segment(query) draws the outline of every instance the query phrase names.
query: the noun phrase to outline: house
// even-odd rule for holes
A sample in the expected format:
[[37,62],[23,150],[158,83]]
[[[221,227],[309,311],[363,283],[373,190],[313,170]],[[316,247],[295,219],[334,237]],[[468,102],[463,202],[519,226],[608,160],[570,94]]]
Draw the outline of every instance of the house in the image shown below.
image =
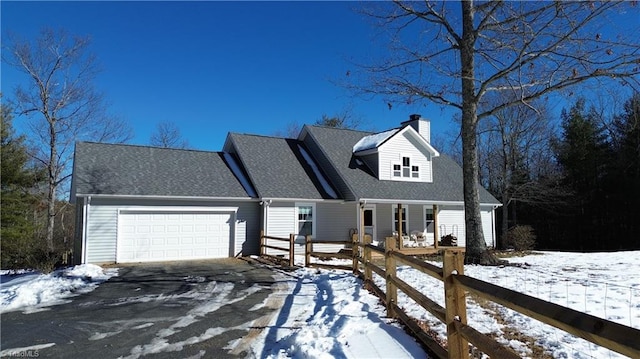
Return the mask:
[[[258,254],[260,233],[281,238],[296,233],[296,253],[304,253],[304,236],[310,234],[315,240],[344,242],[352,232],[368,233],[376,243],[399,232],[401,226],[403,236],[410,243],[416,232],[429,243],[447,233],[459,237],[458,245],[464,246],[465,233],[461,168],[449,157],[438,152],[430,143],[430,123],[416,114],[397,128],[378,133],[306,125],[296,139],[229,133],[221,152],[213,152],[82,142],[76,144],[70,199],[76,203],[77,215],[75,251],[78,263],[131,262],[198,259]],[[480,188],[483,229],[488,246],[495,244],[494,211],[500,203],[485,190]]]

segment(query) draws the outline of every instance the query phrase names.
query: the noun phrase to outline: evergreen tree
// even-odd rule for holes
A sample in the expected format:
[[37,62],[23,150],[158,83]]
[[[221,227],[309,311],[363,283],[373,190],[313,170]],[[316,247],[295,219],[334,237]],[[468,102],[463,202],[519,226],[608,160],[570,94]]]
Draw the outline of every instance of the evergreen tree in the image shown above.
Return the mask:
[[1,268],[20,268],[36,266],[40,256],[38,244],[34,237],[36,226],[34,220],[35,207],[37,202],[37,197],[34,193],[40,172],[28,168],[29,158],[24,136],[16,136],[13,129],[11,111],[3,105],[0,109],[1,124],[1,147],[0,151],[1,159],[1,220]]
[[610,206],[613,212],[610,218],[612,222],[610,228],[615,231],[615,238],[610,239],[615,242],[615,249],[635,249],[640,248],[640,224],[638,220],[640,216],[640,93],[636,93],[625,103],[623,112],[614,117],[612,129],[612,150],[615,155],[612,160],[611,171],[607,179],[607,186],[610,198],[614,203]]
[[564,172],[564,185],[573,193],[572,208],[563,224],[570,228],[563,232],[570,234],[566,244],[570,249],[589,250],[608,248],[608,239],[603,220],[608,214],[606,210],[608,206],[605,180],[609,172],[610,155],[607,139],[602,120],[593,108],[587,109],[585,99],[579,99],[569,111],[563,110],[561,116],[562,137],[554,142],[557,160]]

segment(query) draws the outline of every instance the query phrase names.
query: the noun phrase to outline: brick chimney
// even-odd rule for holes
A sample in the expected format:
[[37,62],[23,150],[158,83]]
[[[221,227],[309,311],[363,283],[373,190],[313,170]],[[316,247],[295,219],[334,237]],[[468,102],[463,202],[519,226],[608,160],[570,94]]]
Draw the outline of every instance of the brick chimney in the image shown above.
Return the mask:
[[430,121],[424,118],[422,118],[420,114],[411,114],[408,120],[401,123],[401,126],[410,126],[414,128],[429,144],[430,142]]

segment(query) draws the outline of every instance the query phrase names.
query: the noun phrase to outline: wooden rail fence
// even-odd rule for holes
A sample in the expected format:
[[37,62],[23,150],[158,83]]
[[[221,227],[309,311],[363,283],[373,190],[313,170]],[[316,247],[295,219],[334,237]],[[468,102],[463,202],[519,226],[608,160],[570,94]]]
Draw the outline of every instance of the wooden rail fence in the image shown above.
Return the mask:
[[[443,268],[438,267],[402,253],[396,248],[394,240],[387,240],[385,249],[366,243],[353,240],[353,272],[364,278],[365,285],[369,288],[385,302],[388,316],[400,319],[438,358],[469,358],[469,343],[493,358],[520,358],[517,354],[467,324],[466,307],[466,293],[470,292],[486,300],[491,301],[596,344],[630,357],[640,358],[640,330],[603,319],[470,277],[464,275],[464,250],[445,249],[443,257]],[[397,290],[400,290],[447,326],[447,350],[423,331],[397,304]],[[438,304],[396,276],[397,263],[409,266],[425,274],[444,282],[445,308]],[[373,263],[371,254],[376,252],[384,255],[384,269]],[[386,279],[386,292],[379,288],[373,281],[373,273]],[[360,270],[361,264],[364,271]]]
[[[294,261],[295,255],[294,251],[295,239],[295,234],[290,234],[288,238],[278,237],[265,235],[263,231],[261,231],[260,240],[260,255],[277,261],[289,263],[287,264],[291,267],[295,266],[294,265]],[[270,244],[269,240],[283,242],[288,242],[288,248],[271,245]],[[282,256],[269,254],[267,253],[267,249],[275,250],[277,252],[284,252]]]
[[[396,246],[396,241],[390,238],[385,241],[385,248],[372,245],[368,236],[363,236],[363,243],[355,233],[351,241],[314,241],[309,235],[305,239],[305,266],[346,269],[363,278],[365,286],[380,298],[386,305],[387,315],[403,322],[426,347],[438,358],[463,359],[469,358],[469,343],[493,358],[520,358],[517,354],[488,336],[479,332],[467,323],[466,306],[466,294],[471,293],[488,301],[493,302],[611,350],[633,358],[640,358],[640,330],[603,319],[470,277],[464,275],[464,248],[443,248],[443,266],[439,267],[425,262],[413,256],[402,253]],[[447,333],[447,349],[443,347],[422,329],[397,304],[398,289],[446,325]],[[445,303],[443,307],[395,275],[399,264],[409,266],[444,283]],[[294,266],[294,244],[296,235],[292,234],[287,238],[267,236],[261,233],[260,254],[281,261],[287,259],[290,266]],[[314,251],[314,244],[329,244],[351,246],[351,254]],[[329,258],[352,259],[352,266],[332,265],[311,261],[311,258]],[[385,279],[385,291],[377,286],[373,280],[374,273]],[[288,249],[267,244],[269,240],[289,242]],[[288,258],[266,254],[266,249],[287,252]],[[384,259],[384,267],[378,266],[372,261],[373,253]]]

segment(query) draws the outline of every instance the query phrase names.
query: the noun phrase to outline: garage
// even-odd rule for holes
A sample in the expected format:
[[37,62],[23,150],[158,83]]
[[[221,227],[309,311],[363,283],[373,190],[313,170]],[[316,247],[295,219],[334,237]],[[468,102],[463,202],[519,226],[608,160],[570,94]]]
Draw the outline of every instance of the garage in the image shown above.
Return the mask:
[[159,210],[139,209],[137,210],[120,210],[118,216],[117,255],[115,260],[119,263],[223,258],[232,256],[235,211],[230,209],[194,210]]

